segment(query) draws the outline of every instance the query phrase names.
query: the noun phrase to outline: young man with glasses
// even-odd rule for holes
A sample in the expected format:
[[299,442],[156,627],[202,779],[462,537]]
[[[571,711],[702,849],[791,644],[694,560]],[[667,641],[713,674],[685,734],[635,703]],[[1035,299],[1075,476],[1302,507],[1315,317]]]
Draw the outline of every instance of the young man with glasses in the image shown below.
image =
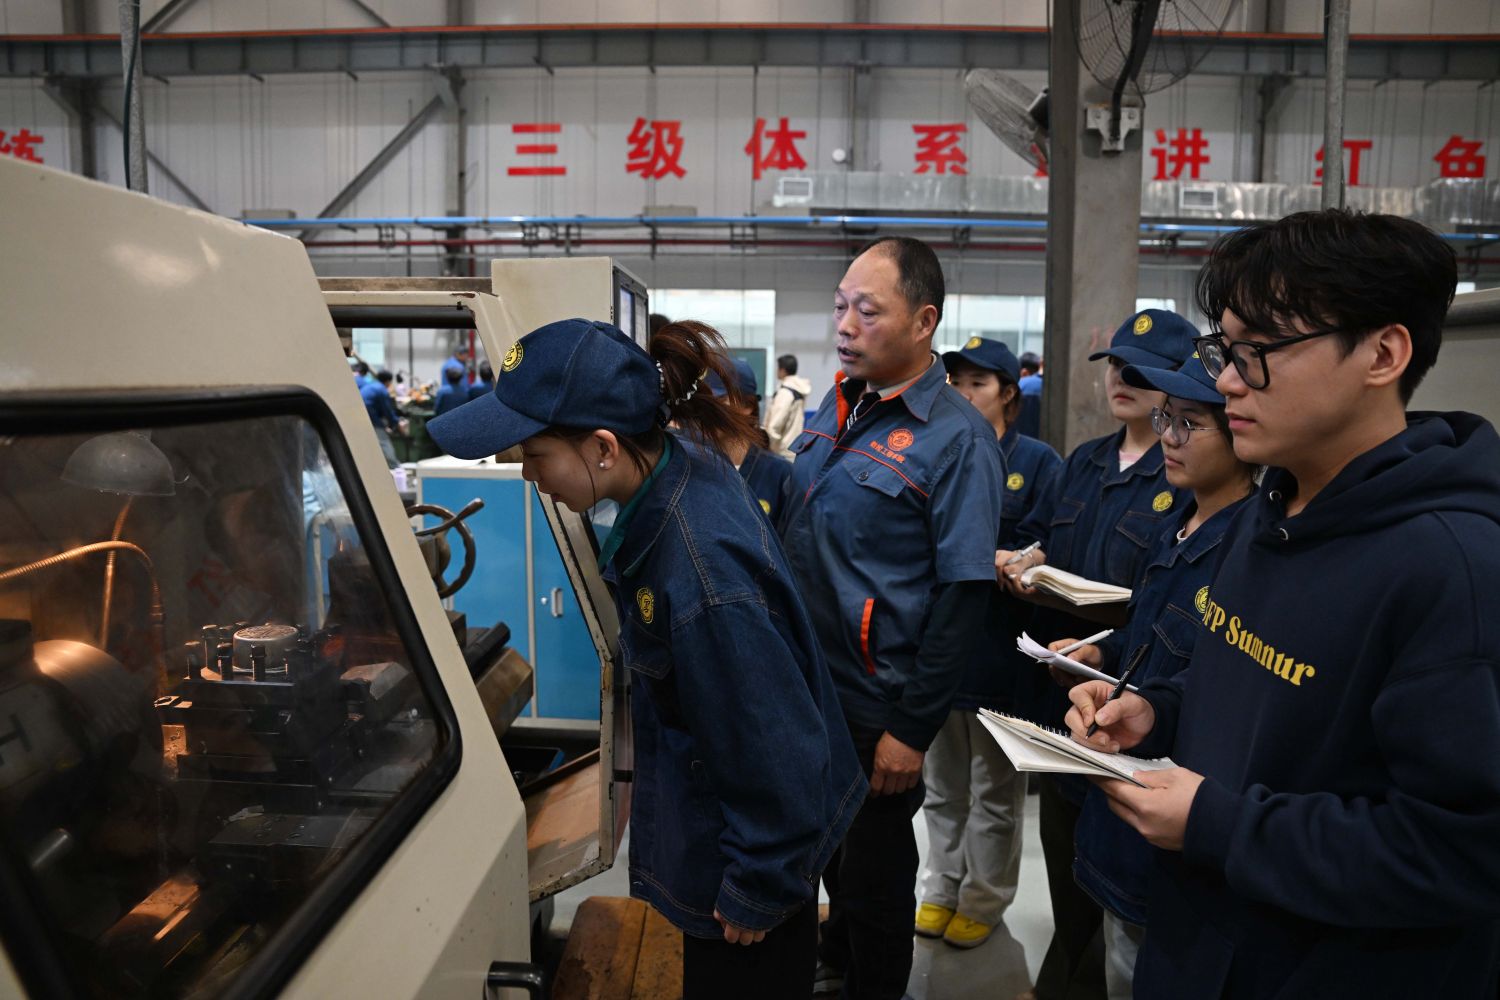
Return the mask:
[[1404,406],[1436,358],[1456,279],[1455,255],[1440,238],[1414,221],[1326,210],[1249,227],[1221,240],[1199,278],[1198,303],[1218,328],[1197,347],[1223,395],[1239,458],[1274,467],[1228,532],[1189,669],[1105,705],[1107,686],[1091,682],[1073,688],[1069,725],[1079,739],[1096,720],[1095,746],[1151,756],[1169,753],[1180,767],[1143,776],[1146,788],[1103,782],[1113,810],[1159,849],[1149,928],[1135,971],[1136,996],[1495,996],[1500,977],[1500,621],[1488,606],[1500,589],[1500,438],[1486,421],[1465,413],[1407,413]]

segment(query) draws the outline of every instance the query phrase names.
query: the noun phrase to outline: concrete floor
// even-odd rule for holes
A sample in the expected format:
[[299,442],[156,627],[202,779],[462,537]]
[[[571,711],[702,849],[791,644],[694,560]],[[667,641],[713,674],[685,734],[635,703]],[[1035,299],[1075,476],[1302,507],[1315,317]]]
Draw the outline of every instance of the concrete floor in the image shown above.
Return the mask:
[[[1028,795],[1023,840],[1023,852],[1017,896],[1001,925],[984,945],[968,951],[954,948],[940,941],[913,937],[914,959],[908,993],[911,1000],[1008,1000],[1030,988],[1052,934],[1051,912],[1038,829],[1038,798]],[[627,896],[626,845],[622,844],[619,860],[612,869],[556,896],[552,933],[565,937],[579,903],[592,896]],[[924,860],[929,839],[920,812],[913,822],[918,844]],[[827,898],[820,892],[820,903]]]

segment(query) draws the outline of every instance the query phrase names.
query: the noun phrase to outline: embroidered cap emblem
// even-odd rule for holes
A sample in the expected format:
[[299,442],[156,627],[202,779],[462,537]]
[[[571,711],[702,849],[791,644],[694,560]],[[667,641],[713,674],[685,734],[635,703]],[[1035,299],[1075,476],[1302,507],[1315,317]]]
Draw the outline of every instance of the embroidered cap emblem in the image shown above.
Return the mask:
[[1169,491],[1162,491],[1156,495],[1152,502],[1152,509],[1159,513],[1168,510],[1173,505],[1173,494]]
[[914,441],[914,436],[911,431],[905,428],[894,429],[888,436],[887,443],[892,450],[899,452],[910,446]]
[[965,345],[965,350],[972,350],[981,346],[982,342],[982,338],[975,336],[969,339]]
[[649,587],[642,587],[637,591],[636,600],[642,621],[646,624],[652,624],[654,617],[654,595]]
[[769,516],[771,512],[771,507],[770,502],[764,499],[759,499],[760,506],[765,514]]
[[1014,472],[1009,474],[1006,480],[1006,488],[1013,491],[1021,490],[1025,482],[1024,475],[1018,472]]
[[1133,325],[1133,333],[1138,336],[1148,332],[1152,329],[1153,323],[1152,318],[1148,315],[1143,313],[1138,316]]
[[502,361],[502,372],[508,373],[517,368],[522,361],[524,356],[524,349],[518,341],[508,349]]

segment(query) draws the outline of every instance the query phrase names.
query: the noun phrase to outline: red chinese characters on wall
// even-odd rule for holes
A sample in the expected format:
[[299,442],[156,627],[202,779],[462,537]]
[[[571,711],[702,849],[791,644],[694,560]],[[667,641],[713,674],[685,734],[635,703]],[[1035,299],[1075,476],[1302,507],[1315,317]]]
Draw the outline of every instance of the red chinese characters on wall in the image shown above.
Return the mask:
[[0,129],[0,155],[6,155],[36,163],[44,163],[43,159],[37,154],[37,147],[45,141],[44,137],[24,127],[12,133]]
[[[507,167],[508,176],[566,176],[566,166],[553,164],[541,165],[530,164]],[[554,135],[561,134],[561,123],[516,123],[511,126],[512,134],[521,136]],[[557,142],[517,142],[516,155],[524,157],[555,155],[558,151]]]
[[630,148],[627,155],[626,173],[640,173],[643,179],[660,179],[670,175],[682,178],[687,173],[680,160],[684,145],[680,120],[661,120],[649,121],[639,116],[628,136]]
[[[1349,157],[1349,165],[1346,177],[1348,187],[1360,186],[1362,174],[1362,155],[1372,148],[1373,140],[1363,139],[1345,139],[1342,144]],[[1322,185],[1323,169],[1321,165],[1316,168],[1314,185]],[[1324,148],[1320,146],[1315,155],[1315,159],[1320,165],[1324,160]]]
[[1188,129],[1179,127],[1169,140],[1165,129],[1156,129],[1154,135],[1157,145],[1150,150],[1155,163],[1155,171],[1152,179],[1158,181],[1179,179],[1186,169],[1191,180],[1201,179],[1201,169],[1211,161],[1208,151],[1209,141],[1199,128]]
[[806,130],[791,130],[788,117],[780,117],[779,128],[766,130],[767,119],[757,117],[752,135],[743,150],[752,158],[753,178],[758,181],[767,169],[784,170],[805,169],[808,165],[796,146],[797,140],[807,137]]
[[917,137],[917,146],[915,156],[917,174],[932,172],[939,174],[949,173],[961,175],[966,174],[967,157],[959,143],[968,126],[962,123],[943,124],[914,124],[912,128]]
[[1484,177],[1487,157],[1478,154],[1483,141],[1471,141],[1455,133],[1432,159],[1439,164],[1440,178],[1466,178],[1475,179]]

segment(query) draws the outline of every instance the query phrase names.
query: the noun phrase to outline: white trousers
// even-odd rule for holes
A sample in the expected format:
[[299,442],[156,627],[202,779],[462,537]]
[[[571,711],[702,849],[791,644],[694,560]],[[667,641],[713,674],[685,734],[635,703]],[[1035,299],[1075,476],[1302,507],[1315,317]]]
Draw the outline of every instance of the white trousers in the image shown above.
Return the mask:
[[1121,920],[1106,909],[1103,914],[1103,935],[1105,954],[1105,975],[1108,1000],[1132,1000],[1134,967],[1145,933],[1144,927]]
[[996,925],[1016,894],[1020,863],[1025,799],[1025,778],[1018,774],[971,709],[952,711],[926,754],[923,774],[926,790],[923,812],[929,836],[929,850],[920,883],[919,900],[952,908],[969,919]]

